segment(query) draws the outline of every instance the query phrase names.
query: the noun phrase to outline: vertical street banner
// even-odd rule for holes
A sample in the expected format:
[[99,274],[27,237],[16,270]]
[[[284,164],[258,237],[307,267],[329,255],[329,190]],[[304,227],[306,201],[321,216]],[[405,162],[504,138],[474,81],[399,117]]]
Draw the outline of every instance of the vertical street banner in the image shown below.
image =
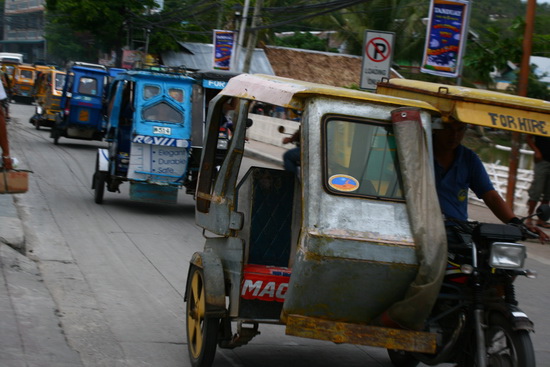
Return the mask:
[[445,77],[458,77],[461,71],[463,54],[465,47],[468,31],[469,2],[466,0],[432,0],[430,10],[425,47],[421,71],[422,72]]
[[214,30],[214,50],[213,69],[220,70],[229,70],[231,58],[234,47],[234,38],[235,32],[231,31],[218,30]]

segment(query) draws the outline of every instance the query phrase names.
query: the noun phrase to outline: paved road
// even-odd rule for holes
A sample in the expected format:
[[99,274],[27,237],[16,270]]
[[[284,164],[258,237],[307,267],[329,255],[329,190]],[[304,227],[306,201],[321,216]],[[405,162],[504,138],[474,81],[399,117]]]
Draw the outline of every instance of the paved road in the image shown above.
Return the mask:
[[[61,138],[59,146],[54,146],[47,130],[36,130],[27,122],[32,112],[32,106],[13,105],[10,138],[15,155],[22,161],[21,165],[32,170],[29,193],[15,196],[17,215],[24,229],[27,258],[1,244],[0,251],[3,283],[0,287],[0,367],[39,366],[145,366],[166,367],[189,366],[186,345],[183,296],[187,272],[187,265],[192,253],[202,249],[202,232],[194,223],[194,204],[191,197],[181,194],[177,205],[171,206],[136,203],[129,200],[126,187],[119,193],[106,193],[104,205],[94,204],[91,184],[96,150],[105,143],[74,140]],[[218,351],[214,366],[341,366],[390,366],[385,350],[351,345],[343,345],[285,336],[282,326],[261,325],[261,335],[242,348]],[[537,329],[534,339],[539,366],[550,360],[550,320],[545,316],[550,303],[548,296],[550,289],[550,247],[529,242],[529,266],[538,270],[541,276],[535,280],[520,279],[518,292],[522,300],[522,306],[535,321]],[[13,217],[13,208],[3,195],[0,218]],[[483,208],[472,208],[472,219],[490,218]],[[279,150],[269,151],[264,147],[264,153],[276,157],[281,155]],[[262,148],[255,141],[249,147]],[[253,161],[247,160],[244,165],[253,165]]]

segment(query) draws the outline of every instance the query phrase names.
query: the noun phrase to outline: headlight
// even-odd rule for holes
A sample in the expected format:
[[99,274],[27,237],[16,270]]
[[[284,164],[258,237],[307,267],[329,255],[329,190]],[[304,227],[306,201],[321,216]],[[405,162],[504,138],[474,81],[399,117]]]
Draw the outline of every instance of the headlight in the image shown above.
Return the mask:
[[217,142],[217,149],[226,150],[227,150],[228,144],[228,140],[224,139],[219,139]]
[[494,268],[507,269],[513,269],[522,268],[526,257],[526,249],[524,245],[515,243],[496,242],[491,245],[490,266]]

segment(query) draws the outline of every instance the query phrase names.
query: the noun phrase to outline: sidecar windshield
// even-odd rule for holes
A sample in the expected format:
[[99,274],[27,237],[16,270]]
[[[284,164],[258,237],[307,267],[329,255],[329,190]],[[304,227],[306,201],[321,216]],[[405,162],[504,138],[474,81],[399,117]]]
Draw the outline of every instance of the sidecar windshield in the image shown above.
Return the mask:
[[324,125],[325,163],[325,186],[329,192],[336,194],[373,197],[390,200],[404,200],[401,177],[398,163],[395,140],[390,124],[376,121],[349,119],[335,116],[326,118]]

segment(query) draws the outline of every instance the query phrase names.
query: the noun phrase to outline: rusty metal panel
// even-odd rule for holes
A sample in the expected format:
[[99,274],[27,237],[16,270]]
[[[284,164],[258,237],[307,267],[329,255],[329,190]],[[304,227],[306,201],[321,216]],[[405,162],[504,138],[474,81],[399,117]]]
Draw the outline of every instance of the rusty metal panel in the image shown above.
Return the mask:
[[305,338],[325,340],[337,343],[343,343],[356,344],[415,352],[433,354],[436,350],[436,338],[437,334],[432,333],[397,329],[332,321],[296,315],[289,315],[287,319],[286,328],[286,334]]

